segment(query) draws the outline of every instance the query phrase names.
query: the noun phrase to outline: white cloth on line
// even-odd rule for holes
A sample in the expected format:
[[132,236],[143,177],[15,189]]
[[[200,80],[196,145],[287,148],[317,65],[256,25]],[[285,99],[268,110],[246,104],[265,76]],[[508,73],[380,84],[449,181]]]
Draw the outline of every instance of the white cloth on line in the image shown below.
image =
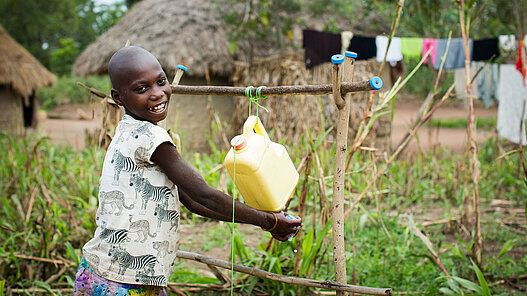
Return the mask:
[[341,32],[341,53],[343,56],[348,49],[352,38],[353,38],[354,34],[350,31],[345,31]]
[[502,49],[506,51],[510,51],[515,50],[517,49],[516,44],[516,40],[515,35],[499,35],[498,40],[499,38],[499,44]]
[[[401,41],[399,37],[394,37],[391,42],[386,57],[386,61],[391,63],[395,63],[403,59],[401,48]],[[383,62],[384,58],[388,44],[388,37],[384,36],[377,36],[375,42],[376,42],[377,52],[376,58],[377,62]]]
[[[523,84],[523,78],[518,70],[517,72],[514,64],[505,64],[500,66],[500,70],[497,94],[499,102],[497,120],[497,126],[498,136],[499,136],[517,144],[521,142],[522,146],[527,144],[525,125],[525,120],[527,117],[527,88]],[[524,101],[526,105],[522,120],[522,113],[522,108]],[[522,127],[521,139],[520,136],[520,123]]]

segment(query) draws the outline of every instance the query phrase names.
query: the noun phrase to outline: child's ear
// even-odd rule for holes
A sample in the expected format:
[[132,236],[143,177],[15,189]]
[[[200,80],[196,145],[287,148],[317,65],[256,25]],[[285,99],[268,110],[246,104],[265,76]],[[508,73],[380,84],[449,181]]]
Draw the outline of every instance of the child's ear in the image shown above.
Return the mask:
[[118,90],[114,88],[112,88],[111,91],[111,96],[112,98],[118,105],[123,106],[122,100],[121,99],[120,94]]

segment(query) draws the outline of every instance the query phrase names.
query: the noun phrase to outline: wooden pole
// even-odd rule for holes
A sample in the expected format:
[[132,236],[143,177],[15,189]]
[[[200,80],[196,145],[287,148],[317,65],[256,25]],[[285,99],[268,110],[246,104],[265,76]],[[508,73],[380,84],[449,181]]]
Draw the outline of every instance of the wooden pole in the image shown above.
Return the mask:
[[[284,86],[272,86],[261,88],[261,96],[273,96],[296,95],[313,95],[330,94],[333,92],[333,88],[332,84],[325,84],[321,85],[306,85]],[[245,92],[247,88],[243,87],[217,86],[198,86],[176,85],[172,85],[172,94],[201,95],[228,96],[246,96]],[[342,82],[339,92],[344,94],[346,93],[353,92],[370,91],[374,89],[372,85],[371,81],[379,78],[373,77],[372,79],[358,82]],[[251,95],[256,96],[256,87],[251,88]]]
[[478,266],[481,266],[482,260],[483,239],[482,238],[480,222],[480,212],[479,189],[478,185],[480,176],[479,163],[477,152],[477,146],[475,132],[475,115],[472,90],[472,83],[470,71],[470,64],[469,35],[469,24],[465,24],[465,19],[464,0],[461,0],[459,8],[459,14],[465,59],[465,72],[466,86],[468,105],[468,138],[472,168],[472,185],[474,208],[474,213],[475,219],[474,224],[474,235],[473,256]]
[[[178,65],[177,68],[173,81],[171,86],[175,86],[179,85],[179,83],[184,73],[186,72],[187,68],[181,65]],[[158,125],[166,129],[168,129],[167,126],[167,122],[166,117],[165,119],[159,122]]]
[[[344,82],[351,82],[352,78],[355,54],[346,51],[346,59],[341,55],[336,55],[332,57],[333,67],[333,95],[338,111],[337,131],[335,155],[335,166],[333,188],[333,201],[331,209],[333,233],[333,256],[336,282],[345,283],[347,282],[345,249],[344,240],[344,194],[345,164],[347,152],[347,140],[349,124],[350,108],[350,99],[351,97],[349,93],[345,95],[345,99],[342,98],[341,87],[341,76],[344,75]],[[348,294],[343,291],[337,291],[337,296],[344,296]],[[343,74],[341,64],[345,59],[344,68],[345,70]]]
[[390,288],[374,288],[343,284],[333,281],[316,280],[276,274],[252,267],[248,267],[223,260],[208,257],[195,253],[183,251],[177,251],[176,255],[178,258],[192,260],[209,265],[215,266],[251,275],[264,279],[291,284],[323,289],[353,292],[368,295],[392,295],[392,292]]

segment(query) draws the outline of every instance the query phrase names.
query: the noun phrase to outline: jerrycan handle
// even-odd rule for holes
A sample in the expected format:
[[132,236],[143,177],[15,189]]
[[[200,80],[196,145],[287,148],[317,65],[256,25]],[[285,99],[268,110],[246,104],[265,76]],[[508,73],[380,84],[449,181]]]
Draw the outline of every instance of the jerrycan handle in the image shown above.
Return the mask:
[[264,137],[266,140],[270,142],[270,139],[262,123],[258,117],[253,115],[252,115],[250,116],[249,116],[244,124],[243,129],[243,135],[247,137],[255,133],[260,135]]

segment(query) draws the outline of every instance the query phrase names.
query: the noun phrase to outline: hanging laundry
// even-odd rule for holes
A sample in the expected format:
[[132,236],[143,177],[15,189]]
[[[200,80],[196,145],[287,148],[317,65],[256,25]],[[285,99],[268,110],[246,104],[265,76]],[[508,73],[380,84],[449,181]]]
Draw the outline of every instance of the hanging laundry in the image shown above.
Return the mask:
[[[519,71],[516,70],[515,65],[509,64],[502,64],[499,70],[498,97],[499,101],[497,119],[497,126],[498,136],[499,136],[515,143],[527,144],[525,124],[527,110],[525,110],[522,119],[522,110],[524,102],[527,102],[527,87],[523,86],[522,82],[523,78]],[[522,132],[520,137],[520,123],[522,126]]]
[[429,59],[430,59],[432,64],[434,63],[436,57],[437,47],[437,39],[431,39],[425,38],[421,40],[423,41],[422,48],[422,53],[421,55],[423,58],[430,48],[432,48],[432,49],[429,56],[424,60],[424,64],[427,64]]
[[343,55],[344,55],[350,45],[351,39],[353,38],[354,34],[350,31],[344,31],[342,32],[341,33],[341,49],[340,53]]
[[[468,97],[466,85],[466,74],[464,68],[459,68],[454,70],[454,77],[455,87],[454,91],[457,99],[461,100],[466,102]],[[474,99],[479,98],[478,88],[474,81],[472,84],[472,95]],[[472,62],[470,72],[473,76],[477,70],[476,65]]]
[[[473,62],[474,70],[478,71],[481,67],[482,69],[476,78],[474,82],[477,88],[479,97],[487,108],[493,105],[495,101],[497,104],[498,102],[497,90],[498,86],[498,64],[486,64],[482,62]],[[475,74],[475,72],[472,73]]]
[[374,37],[370,37],[358,35],[354,35],[347,50],[354,52],[358,55],[356,60],[365,60],[370,59],[376,56],[377,52],[376,45]]
[[423,39],[421,38],[409,37],[401,37],[401,52],[405,59],[414,58],[418,58],[421,56],[423,47]]
[[527,58],[526,55],[526,51],[524,43],[524,35],[522,35],[522,36],[519,43],[517,51],[515,67],[521,74],[523,78],[523,86],[527,86],[526,85],[525,79],[527,74],[526,63]]
[[377,36],[375,40],[377,50],[376,59],[379,62],[383,62],[386,53],[386,62],[395,63],[402,60],[403,58],[401,50],[401,41],[399,37],[392,38],[390,46],[387,53],[386,51],[388,44],[388,37],[384,36]]
[[[454,38],[456,39],[451,39],[447,55],[445,59],[444,65],[444,69],[454,69],[461,68],[465,66],[465,58],[463,42],[462,38]],[[436,57],[433,65],[435,69],[439,69],[442,61],[441,60],[445,54],[447,45],[448,39],[438,39]],[[469,39],[469,50],[470,56],[472,53],[473,43],[471,39]]]
[[500,47],[505,51],[512,51],[516,49],[516,42],[515,35],[500,35],[498,38]]
[[500,55],[498,47],[498,38],[485,38],[487,39],[474,40],[473,45],[472,61],[485,61],[489,60],[493,57],[496,58]]
[[305,50],[305,58],[306,68],[309,69],[322,63],[330,62],[333,55],[340,52],[341,48],[341,35],[327,32],[323,32],[312,30],[305,29],[307,30],[303,30],[303,47]]

